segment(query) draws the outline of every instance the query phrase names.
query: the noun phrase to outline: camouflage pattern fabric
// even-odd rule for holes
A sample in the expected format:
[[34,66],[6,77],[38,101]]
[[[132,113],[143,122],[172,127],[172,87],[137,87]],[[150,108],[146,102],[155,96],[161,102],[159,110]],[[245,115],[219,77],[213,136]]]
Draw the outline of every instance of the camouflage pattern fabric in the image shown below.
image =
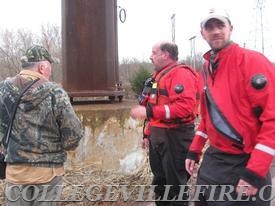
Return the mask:
[[[43,80],[39,80],[24,94],[18,107],[14,121],[7,152],[6,161],[11,164],[18,164],[25,163],[33,166],[52,167],[63,165],[66,160],[66,150],[70,150],[76,148],[84,134],[83,126],[74,111],[67,94],[60,86],[55,83]],[[29,81],[18,75],[16,77],[7,79],[1,82],[0,83],[0,140],[2,140],[5,131],[8,125],[12,106],[16,100],[16,96],[19,94],[21,89],[24,85],[20,84],[27,84]]]
[[57,59],[53,58],[49,53],[44,47],[37,45],[33,45],[35,46],[30,47],[26,52],[24,56],[21,57],[21,60],[22,64],[26,63],[35,62],[46,61],[46,60],[50,62],[51,63],[58,63]]

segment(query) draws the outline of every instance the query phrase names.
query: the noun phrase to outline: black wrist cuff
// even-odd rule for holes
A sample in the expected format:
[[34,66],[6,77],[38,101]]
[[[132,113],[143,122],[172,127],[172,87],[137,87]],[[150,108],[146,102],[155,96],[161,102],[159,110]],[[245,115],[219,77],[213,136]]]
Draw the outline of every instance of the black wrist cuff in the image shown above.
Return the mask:
[[200,157],[199,153],[194,152],[190,151],[188,151],[186,159],[187,158],[193,160],[197,163],[199,162],[199,155]]
[[148,119],[152,118],[153,116],[153,109],[151,105],[148,105],[146,108],[146,114]]
[[144,133],[143,138],[144,139],[148,138],[148,135],[145,135]]
[[241,179],[242,179],[249,183],[255,187],[259,189],[261,189],[265,184],[266,186],[266,183],[265,178],[261,177],[250,170],[246,169],[245,169],[241,175]]

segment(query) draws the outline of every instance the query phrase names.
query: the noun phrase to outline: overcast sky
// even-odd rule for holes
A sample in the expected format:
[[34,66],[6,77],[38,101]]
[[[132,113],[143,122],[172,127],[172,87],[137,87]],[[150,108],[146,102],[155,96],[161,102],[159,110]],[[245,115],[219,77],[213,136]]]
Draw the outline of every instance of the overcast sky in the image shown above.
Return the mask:
[[[135,58],[147,61],[150,55],[152,45],[159,40],[172,40],[172,35],[171,16],[175,13],[175,39],[179,47],[181,60],[191,53],[189,37],[195,36],[195,50],[198,52],[204,52],[208,50],[208,46],[202,39],[200,35],[200,19],[208,12],[209,8],[219,8],[226,9],[230,16],[234,27],[232,39],[243,47],[244,43],[248,48],[262,51],[260,16],[260,11],[256,9],[258,1],[264,1],[263,16],[263,23],[264,45],[265,55],[273,61],[275,61],[275,26],[274,22],[275,16],[275,0],[117,0],[119,6],[126,9],[127,15],[125,23],[121,23],[118,19],[119,51],[120,59],[127,58]],[[40,32],[41,25],[49,23],[61,26],[61,0],[0,0],[0,26],[1,30],[6,28],[11,29],[22,28],[29,29],[35,32]]]
[[[125,24],[118,23],[119,30],[120,54],[123,56],[136,56],[147,60],[150,54],[152,45],[158,40],[167,39],[172,40],[172,28],[171,17],[174,12],[176,14],[175,21],[175,38],[180,50],[180,57],[183,58],[191,53],[190,44],[191,46],[190,37],[195,36],[195,50],[203,52],[209,50],[208,46],[201,37],[200,32],[200,20],[207,13],[210,8],[216,8],[225,9],[228,13],[234,26],[232,39],[242,46],[245,44],[249,48],[262,51],[260,19],[260,13],[257,9],[257,0],[118,0],[118,5],[127,9],[127,18]],[[264,48],[266,56],[275,61],[275,26],[274,22],[275,16],[275,0],[262,0],[265,2],[263,10],[263,20]],[[258,18],[258,24],[256,22]]]

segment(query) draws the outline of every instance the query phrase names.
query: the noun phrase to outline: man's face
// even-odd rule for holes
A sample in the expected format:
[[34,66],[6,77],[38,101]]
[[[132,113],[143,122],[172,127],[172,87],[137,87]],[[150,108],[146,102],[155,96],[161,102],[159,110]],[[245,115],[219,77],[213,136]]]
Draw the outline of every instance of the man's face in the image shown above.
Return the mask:
[[233,27],[227,22],[225,23],[217,19],[210,19],[201,30],[202,37],[206,40],[210,47],[214,50],[218,50],[223,48],[227,45],[230,40],[231,35]]
[[167,52],[163,51],[161,51],[160,46],[161,45],[155,45],[152,49],[152,53],[150,57],[150,59],[152,62],[154,66],[155,70],[159,71],[160,70],[167,65],[166,62],[167,56]]

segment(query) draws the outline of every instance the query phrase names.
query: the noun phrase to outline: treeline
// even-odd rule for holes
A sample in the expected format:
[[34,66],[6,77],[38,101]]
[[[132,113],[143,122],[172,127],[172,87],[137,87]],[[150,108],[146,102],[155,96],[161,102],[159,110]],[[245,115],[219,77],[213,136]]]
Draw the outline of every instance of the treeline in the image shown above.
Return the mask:
[[[52,55],[60,60],[60,64],[53,64],[53,74],[51,80],[62,84],[62,46],[61,29],[59,26],[53,25],[47,24],[49,25],[42,25],[41,30],[39,34],[35,34],[29,30],[24,29],[12,30],[0,30],[0,80],[2,80],[9,76],[13,76],[19,72],[21,68],[21,63],[20,59],[23,55],[27,48],[34,44],[43,45]],[[123,87],[126,91],[125,98],[135,98],[135,94],[132,90],[131,81],[137,76],[139,71],[147,70],[148,72],[152,72],[153,70],[151,62],[140,61],[134,58],[132,59],[124,59],[120,62],[119,69],[119,77]],[[188,57],[184,60],[180,61],[197,69],[201,67],[202,63],[202,58],[201,54],[197,54],[195,60]]]
[[[1,30],[0,33],[0,80],[1,80],[7,77],[12,76],[19,72],[21,68],[21,63],[20,59],[23,55],[27,48],[35,44],[43,45],[52,55],[62,60],[61,45],[61,36],[60,27],[53,25],[41,25],[41,33],[37,35],[30,31],[25,29],[19,29],[15,31],[11,30]],[[57,82],[61,82],[61,69],[62,69],[61,65],[54,65],[52,80]]]

